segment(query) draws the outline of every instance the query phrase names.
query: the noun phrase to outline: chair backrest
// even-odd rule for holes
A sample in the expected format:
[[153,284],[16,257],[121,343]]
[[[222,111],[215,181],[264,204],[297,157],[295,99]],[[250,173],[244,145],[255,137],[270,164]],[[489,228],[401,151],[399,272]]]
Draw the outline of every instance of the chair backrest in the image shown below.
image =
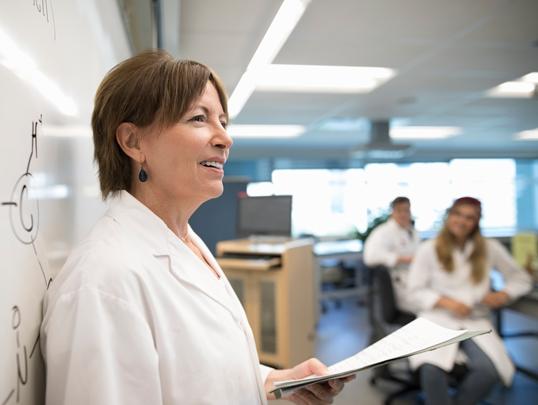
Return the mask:
[[[372,326],[379,332],[384,330],[386,334],[395,327],[402,326],[411,321],[416,317],[412,314],[401,311],[397,306],[395,295],[390,272],[388,268],[382,265],[378,266],[369,267],[369,271],[371,279],[370,305]],[[380,336],[385,334],[382,332]]]
[[398,316],[398,310],[396,304],[395,296],[389,269],[384,266],[376,266],[371,269],[373,279],[374,293],[378,296],[374,298],[378,306],[378,313],[381,317],[381,320],[389,324],[395,323]]

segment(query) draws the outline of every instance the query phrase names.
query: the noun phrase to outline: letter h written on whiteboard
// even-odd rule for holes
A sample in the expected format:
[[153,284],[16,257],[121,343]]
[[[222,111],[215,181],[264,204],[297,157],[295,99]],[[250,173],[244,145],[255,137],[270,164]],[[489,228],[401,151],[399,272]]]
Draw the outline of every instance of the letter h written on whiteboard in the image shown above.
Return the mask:
[[445,328],[423,318],[418,318],[356,354],[329,367],[329,374],[321,376],[312,376],[297,380],[291,380],[276,382],[274,393],[278,397],[298,389],[306,385],[346,376],[357,372],[416,354],[435,349],[479,335],[491,332],[491,330],[480,330],[476,331],[462,330],[454,330]]

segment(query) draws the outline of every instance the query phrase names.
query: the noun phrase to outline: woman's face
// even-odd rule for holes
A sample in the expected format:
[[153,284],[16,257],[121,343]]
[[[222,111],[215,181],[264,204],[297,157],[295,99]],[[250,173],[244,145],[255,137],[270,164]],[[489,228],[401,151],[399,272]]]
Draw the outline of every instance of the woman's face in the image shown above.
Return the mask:
[[161,131],[152,126],[146,128],[140,141],[140,147],[145,157],[144,167],[148,173],[149,179],[147,185],[151,187],[160,195],[172,201],[184,201],[203,202],[209,199],[217,197],[222,194],[223,188],[222,180],[224,175],[223,166],[227,159],[232,140],[225,130],[227,124],[225,115],[216,90],[212,83],[208,82],[203,93],[200,98],[196,100],[184,116],[175,124]]
[[452,208],[447,218],[446,224],[449,231],[458,241],[463,242],[468,238],[478,225],[480,217],[480,214],[478,208],[472,205],[466,204],[460,204]]

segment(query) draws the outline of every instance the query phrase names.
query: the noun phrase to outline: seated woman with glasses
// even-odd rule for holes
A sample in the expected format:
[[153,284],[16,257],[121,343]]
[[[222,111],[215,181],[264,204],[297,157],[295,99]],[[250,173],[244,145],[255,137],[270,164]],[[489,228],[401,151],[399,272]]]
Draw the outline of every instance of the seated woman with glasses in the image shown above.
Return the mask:
[[[419,315],[446,327],[454,329],[495,329],[490,320],[490,310],[498,308],[527,293],[531,288],[531,280],[528,274],[518,266],[503,246],[496,240],[483,238],[480,231],[481,202],[473,197],[463,197],[456,200],[449,209],[442,229],[436,238],[423,243],[418,249],[411,265],[408,281],[408,292],[419,310]],[[514,367],[499,335],[494,332],[479,336],[460,343],[410,357],[411,367],[419,370],[420,381],[426,398],[426,404],[474,404],[485,398],[491,389],[499,380],[506,385],[510,385],[514,372]],[[453,399],[449,394],[448,375],[460,357],[464,357],[468,370]],[[500,291],[491,291],[489,273],[494,268],[501,272],[504,279],[504,288]]]

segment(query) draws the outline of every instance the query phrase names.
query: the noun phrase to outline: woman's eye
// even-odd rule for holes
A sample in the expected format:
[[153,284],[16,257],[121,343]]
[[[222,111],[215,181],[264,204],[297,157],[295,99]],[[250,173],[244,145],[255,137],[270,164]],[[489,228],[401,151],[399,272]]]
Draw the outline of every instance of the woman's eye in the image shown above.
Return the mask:
[[196,122],[205,122],[206,119],[204,115],[197,115],[193,117],[192,116],[191,121]]
[[221,125],[225,130],[227,127],[228,123],[225,121],[221,121]]

